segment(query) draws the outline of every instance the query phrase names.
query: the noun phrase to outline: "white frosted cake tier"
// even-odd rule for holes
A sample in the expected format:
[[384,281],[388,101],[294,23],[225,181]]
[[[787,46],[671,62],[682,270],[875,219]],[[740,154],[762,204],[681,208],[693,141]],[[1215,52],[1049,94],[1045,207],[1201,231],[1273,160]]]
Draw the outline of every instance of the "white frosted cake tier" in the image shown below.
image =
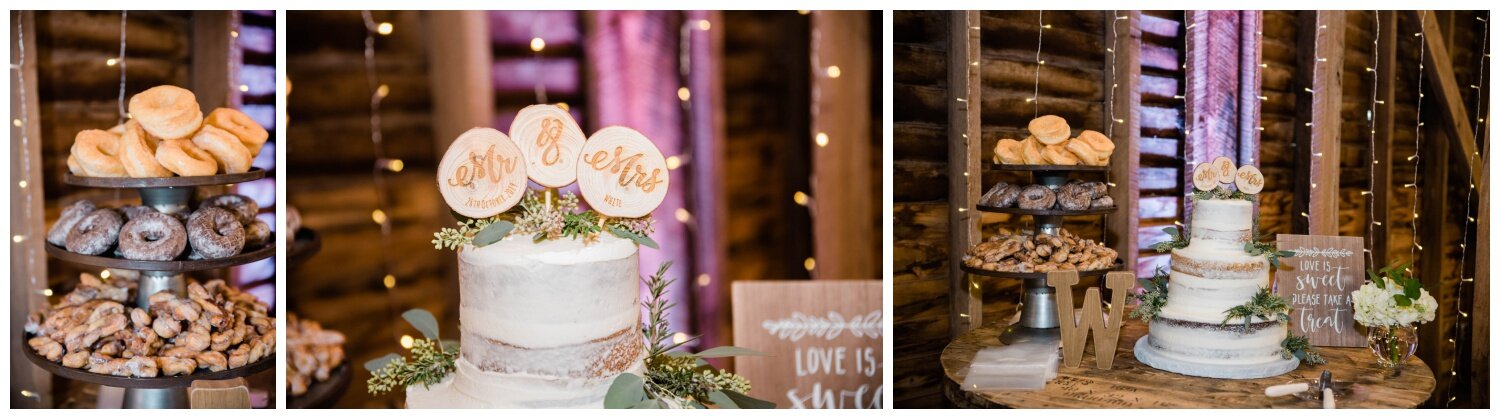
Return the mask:
[[1266,279],[1206,279],[1193,275],[1172,271],[1168,283],[1168,301],[1161,309],[1161,316],[1196,322],[1218,324],[1224,320],[1226,310],[1249,301],[1259,289],[1266,286]]
[[[570,379],[524,374],[508,374],[483,371],[461,357],[456,364],[456,372],[428,389],[419,384],[407,388],[407,407],[415,409],[438,408],[603,408],[603,400],[615,377],[588,379]],[[642,359],[637,361],[624,372],[643,374],[644,368]]]
[[1251,235],[1254,227],[1253,216],[1254,207],[1250,201],[1235,199],[1222,199],[1218,200],[1199,200],[1194,203],[1192,219],[1190,226],[1190,248],[1196,248],[1201,251],[1222,251],[1243,250],[1243,245],[1252,239]]
[[602,233],[593,243],[567,238],[534,242],[531,237],[516,235],[481,248],[464,247],[459,253],[461,355],[457,363],[457,372],[429,389],[418,386],[408,387],[408,407],[599,407],[611,382],[623,372],[640,372],[645,352],[640,328],[639,261],[635,242]]
[[1275,321],[1252,323],[1248,331],[1243,328],[1243,323],[1233,323],[1223,326],[1193,322],[1187,322],[1161,317],[1150,323],[1150,333],[1138,339],[1134,349],[1135,356],[1141,362],[1154,368],[1186,375],[1216,378],[1247,379],[1277,376],[1291,371],[1299,365],[1298,358],[1284,359],[1281,355],[1281,342],[1287,334],[1287,326]]

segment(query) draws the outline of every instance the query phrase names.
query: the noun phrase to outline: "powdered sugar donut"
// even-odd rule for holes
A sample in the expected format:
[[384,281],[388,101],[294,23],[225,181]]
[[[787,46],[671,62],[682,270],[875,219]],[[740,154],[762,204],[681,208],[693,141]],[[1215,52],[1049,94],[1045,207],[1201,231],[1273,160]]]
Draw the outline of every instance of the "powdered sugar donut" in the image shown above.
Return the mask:
[[166,261],[175,258],[182,253],[187,243],[187,232],[181,223],[174,217],[154,211],[136,216],[122,227],[119,237],[119,248],[124,259],[137,260]]
[[258,204],[252,199],[246,196],[237,194],[226,194],[212,197],[202,202],[200,207],[220,207],[231,211],[235,213],[242,225],[248,226],[255,221],[259,210]]
[[124,223],[123,215],[112,209],[96,209],[80,220],[69,233],[65,243],[65,248],[70,252],[88,255],[100,255],[112,248],[117,242],[120,229]]
[[135,219],[143,214],[152,213],[158,213],[158,211],[152,207],[141,205],[130,205],[119,208],[119,211],[124,215],[127,222]]
[[218,207],[206,206],[197,210],[190,216],[186,227],[189,241],[195,253],[206,259],[224,258],[238,254],[242,250],[245,243],[245,230],[243,225],[231,211]]
[[203,124],[203,115],[195,96],[192,92],[176,86],[162,85],[145,90],[131,97],[128,107],[131,115],[146,131],[159,138],[170,140],[190,137]]
[[1018,199],[1018,207],[1025,209],[1032,209],[1036,210],[1049,209],[1055,204],[1056,198],[1054,191],[1047,187],[1042,185],[1031,185],[1026,187],[1022,190]]
[[49,243],[60,247],[64,246],[69,234],[80,220],[96,209],[95,205],[91,201],[85,200],[79,200],[68,206],[63,209],[58,220],[47,233],[46,240]]
[[246,226],[246,237],[245,248],[251,248],[258,247],[269,242],[271,231],[270,226],[265,222],[258,219]]

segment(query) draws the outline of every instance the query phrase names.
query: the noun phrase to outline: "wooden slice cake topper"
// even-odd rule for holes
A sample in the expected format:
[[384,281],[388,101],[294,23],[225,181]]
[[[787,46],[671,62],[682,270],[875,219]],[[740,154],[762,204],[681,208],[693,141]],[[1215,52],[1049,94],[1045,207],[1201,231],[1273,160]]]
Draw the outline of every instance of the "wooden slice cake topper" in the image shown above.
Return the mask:
[[1233,162],[1229,157],[1221,156],[1214,159],[1212,166],[1218,177],[1217,179],[1219,183],[1228,184],[1235,182],[1236,169]]
[[526,189],[526,164],[520,149],[504,134],[492,128],[474,128],[459,136],[449,147],[440,163],[437,174],[440,191],[450,208],[462,215],[475,218],[490,217],[508,210],[520,200]]
[[1264,183],[1264,177],[1258,169],[1249,165],[1239,167],[1235,177],[1235,183],[1239,191],[1246,194],[1257,194],[1263,189]]
[[1214,169],[1212,164],[1199,164],[1194,168],[1192,177],[1195,188],[1201,191],[1212,191],[1218,184],[1218,174],[1216,169]]
[[577,176],[580,193],[593,209],[602,214],[613,217],[633,218],[647,215],[660,205],[664,199],[669,185],[669,175],[665,159],[659,149],[645,136],[630,128],[611,126],[598,131],[585,142],[577,164],[578,170]]
[[544,104],[529,106],[521,110],[513,121],[508,132],[525,157],[527,175],[538,184],[549,187],[562,187],[574,182],[578,174],[577,158],[585,142],[586,136],[569,112],[557,106]]

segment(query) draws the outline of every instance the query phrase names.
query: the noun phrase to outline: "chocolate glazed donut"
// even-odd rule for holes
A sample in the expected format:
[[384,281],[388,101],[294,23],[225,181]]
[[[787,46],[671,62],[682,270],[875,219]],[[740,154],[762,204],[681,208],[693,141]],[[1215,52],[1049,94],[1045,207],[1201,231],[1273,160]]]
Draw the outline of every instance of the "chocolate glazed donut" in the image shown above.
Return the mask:
[[254,222],[259,209],[258,204],[252,199],[244,195],[232,194],[226,194],[213,197],[206,200],[201,203],[200,207],[220,207],[234,212],[242,226],[248,226]]
[[80,220],[68,235],[64,247],[71,252],[88,255],[100,255],[112,248],[117,242],[120,229],[124,223],[123,215],[112,209],[96,209]]
[[172,260],[182,253],[187,244],[187,232],[183,225],[174,217],[157,212],[150,212],[137,215],[124,225],[119,235],[119,248],[124,259],[137,260],[165,261]]
[[51,244],[61,247],[65,245],[69,234],[79,221],[96,209],[95,205],[91,201],[85,200],[80,200],[63,209],[60,217],[47,234],[46,241]]
[[222,208],[210,206],[204,206],[190,216],[186,227],[189,242],[196,253],[207,259],[223,258],[237,255],[242,249],[245,242],[245,228],[234,213]]

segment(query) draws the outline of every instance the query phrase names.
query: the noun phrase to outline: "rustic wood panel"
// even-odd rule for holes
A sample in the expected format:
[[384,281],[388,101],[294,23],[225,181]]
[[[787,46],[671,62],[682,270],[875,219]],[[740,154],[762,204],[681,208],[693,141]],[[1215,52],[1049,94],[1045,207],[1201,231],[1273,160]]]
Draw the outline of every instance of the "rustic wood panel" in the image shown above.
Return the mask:
[[1344,54],[1345,14],[1341,11],[1319,11],[1299,13],[1299,62],[1307,63],[1299,67],[1298,79],[1311,91],[1299,95],[1299,119],[1310,122],[1310,126],[1296,128],[1296,178],[1310,181],[1294,183],[1294,210],[1299,212],[1293,219],[1294,231],[1318,235],[1338,235],[1338,163],[1342,96],[1343,92],[1342,79]]
[[1385,101],[1384,106],[1377,106],[1374,115],[1374,126],[1375,144],[1373,170],[1370,184],[1372,212],[1369,241],[1369,247],[1373,266],[1387,266],[1390,246],[1389,237],[1392,226],[1390,192],[1395,185],[1392,175],[1395,162],[1392,145],[1395,141],[1397,57],[1399,14],[1394,11],[1380,11],[1380,24],[1378,60],[1375,67],[1378,74],[1376,98]]
[[[1470,343],[1471,364],[1467,374],[1470,380],[1468,396],[1472,407],[1486,408],[1490,406],[1489,392],[1491,380],[1490,365],[1490,335],[1489,326],[1491,325],[1490,300],[1491,277],[1488,263],[1490,259],[1490,238],[1492,221],[1489,217],[1491,207],[1490,192],[1488,188],[1479,190],[1479,210],[1477,214],[1477,228],[1474,281],[1473,288],[1474,301],[1471,309],[1473,337]],[[1483,163],[1483,183],[1488,184],[1490,170],[1490,155],[1486,153]],[[1484,144],[1489,144],[1488,129],[1484,136]]]
[[871,229],[868,214],[874,214],[876,210],[868,196],[873,175],[867,168],[873,155],[871,142],[869,103],[872,95],[869,89],[871,57],[869,49],[860,47],[871,42],[866,11],[831,11],[812,14],[813,31],[824,35],[811,40],[820,44],[813,48],[821,54],[816,65],[837,66],[842,70],[839,78],[827,77],[824,67],[812,69],[811,85],[816,94],[837,100],[816,101],[808,137],[827,134],[828,144],[812,148],[811,164],[815,173],[810,193],[816,198],[810,204],[813,220],[814,254],[817,260],[816,279],[861,279],[878,277],[875,254],[868,245],[878,241],[878,230]]
[[1106,101],[1110,106],[1105,118],[1107,126],[1106,135],[1115,141],[1116,147],[1111,157],[1109,170],[1110,178],[1116,186],[1109,190],[1118,210],[1106,217],[1106,240],[1120,255],[1126,266],[1134,266],[1139,250],[1138,237],[1141,201],[1138,176],[1140,165],[1140,141],[1142,121],[1140,105],[1142,93],[1140,87],[1141,14],[1136,10],[1123,13],[1112,13],[1105,16],[1109,29],[1105,30],[1108,58],[1104,65],[1113,70],[1106,72],[1105,85]]
[[[37,105],[40,101],[38,91],[38,64],[34,52],[37,47],[36,11],[12,11],[9,16],[15,28],[8,37],[11,51],[18,51],[10,57],[10,63],[18,69],[10,78],[12,119],[18,122],[9,125],[9,147],[12,158],[9,172],[11,209],[8,221],[12,236],[23,238],[19,242],[13,241],[10,247],[10,296],[8,300],[10,330],[22,330],[28,315],[47,306],[48,300],[41,293],[48,285],[48,268],[43,248],[47,228],[42,165],[42,139],[39,135],[42,121]],[[28,361],[21,351],[30,350],[17,339],[9,345],[12,392],[27,390],[39,393],[38,398],[20,398],[13,396],[10,400],[14,408],[52,408],[57,398],[50,389],[53,381],[51,375]],[[23,58],[19,52],[23,49],[34,54]]]
[[949,266],[950,336],[955,337],[970,330],[982,322],[980,293],[967,274],[962,271],[962,254],[957,249],[967,249],[980,240],[978,216],[973,212],[973,203],[979,199],[980,183],[972,180],[979,172],[979,162],[982,158],[978,136],[981,123],[979,108],[971,105],[980,92],[980,79],[978,66],[970,64],[980,59],[980,36],[979,29],[979,11],[953,11],[949,15],[948,87],[948,126],[955,128],[948,131],[949,226]]
[[1468,159],[1469,156],[1479,156],[1469,118],[1470,113],[1464,105],[1462,94],[1455,79],[1453,61],[1448,52],[1449,47],[1440,41],[1438,24],[1436,19],[1426,19],[1422,38],[1427,47],[1423,62],[1424,76],[1433,81],[1433,90],[1436,94],[1437,104],[1444,110],[1440,114],[1448,129],[1455,137],[1458,146],[1454,151],[1460,151],[1468,163],[1464,167],[1472,179],[1478,179],[1482,176],[1475,159]]

